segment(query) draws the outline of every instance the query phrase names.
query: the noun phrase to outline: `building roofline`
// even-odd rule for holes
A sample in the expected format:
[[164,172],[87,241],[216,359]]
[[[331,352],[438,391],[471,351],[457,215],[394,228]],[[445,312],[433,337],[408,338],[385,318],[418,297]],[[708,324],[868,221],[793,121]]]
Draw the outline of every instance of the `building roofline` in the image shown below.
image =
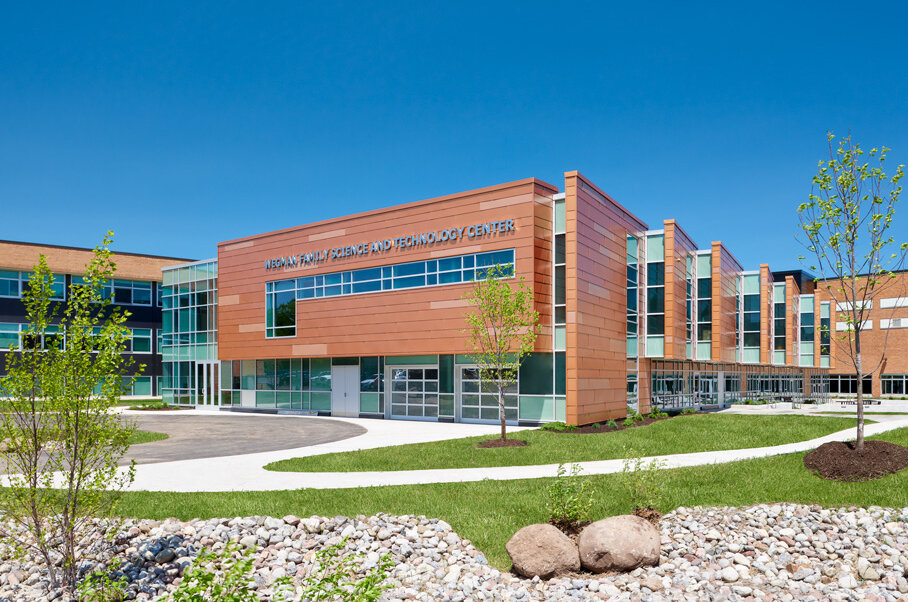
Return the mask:
[[529,186],[538,186],[549,189],[553,195],[557,194],[559,188],[534,177],[524,179],[466,191],[395,205],[367,211],[350,214],[299,225],[218,242],[217,247],[222,247],[257,239],[268,236],[273,236],[306,229],[338,224],[350,220],[381,215],[386,213],[444,202],[454,199],[482,194],[510,188],[517,188]]
[[[0,244],[6,244],[48,248],[92,252],[93,248],[82,247],[22,241],[6,240],[0,239]],[[118,255],[140,257],[171,260],[183,262],[191,262],[196,261],[193,259],[131,252],[120,251],[111,249],[111,254]]]

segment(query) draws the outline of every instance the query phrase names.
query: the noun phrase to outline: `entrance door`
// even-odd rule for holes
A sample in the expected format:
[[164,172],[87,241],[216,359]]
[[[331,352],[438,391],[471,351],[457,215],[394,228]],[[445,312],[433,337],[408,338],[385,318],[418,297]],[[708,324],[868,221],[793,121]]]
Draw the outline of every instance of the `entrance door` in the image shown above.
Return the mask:
[[335,416],[358,417],[360,406],[360,384],[359,380],[360,368],[356,366],[331,366],[331,414]]
[[196,362],[196,389],[195,402],[197,407],[215,407],[219,405],[219,362]]

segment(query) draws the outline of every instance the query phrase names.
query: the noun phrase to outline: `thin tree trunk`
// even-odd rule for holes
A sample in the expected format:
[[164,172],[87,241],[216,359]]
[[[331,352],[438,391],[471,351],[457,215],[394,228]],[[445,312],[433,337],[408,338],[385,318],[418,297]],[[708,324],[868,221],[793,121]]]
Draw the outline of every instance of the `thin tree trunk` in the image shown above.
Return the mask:
[[501,431],[500,435],[502,441],[506,440],[506,423],[504,402],[503,395],[503,386],[499,381],[498,386],[498,398],[500,417],[500,425]]
[[862,453],[864,449],[864,418],[863,395],[863,372],[861,348],[860,335],[860,328],[855,333],[856,370],[857,382],[857,436],[855,446],[857,452]]

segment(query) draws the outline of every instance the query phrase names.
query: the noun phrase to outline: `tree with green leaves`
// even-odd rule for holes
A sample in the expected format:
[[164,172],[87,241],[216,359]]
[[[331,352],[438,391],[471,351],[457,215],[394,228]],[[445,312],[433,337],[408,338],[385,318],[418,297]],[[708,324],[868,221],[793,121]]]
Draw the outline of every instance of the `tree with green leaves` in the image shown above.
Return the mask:
[[504,393],[507,387],[516,384],[520,364],[523,358],[533,350],[538,330],[538,313],[534,310],[534,295],[522,277],[512,286],[513,267],[497,265],[485,269],[483,274],[478,274],[472,290],[465,297],[474,310],[466,315],[467,332],[473,352],[469,356],[479,369],[481,381],[493,383],[497,390],[502,442],[506,439],[506,419]]
[[133,428],[112,411],[122,392],[124,378],[133,361],[122,355],[129,332],[123,325],[129,313],[112,306],[106,286],[116,270],[109,248],[112,233],[108,233],[85,269],[84,284],[72,284],[65,302],[52,301],[54,277],[42,255],[22,293],[29,323],[13,353],[7,354],[6,376],[0,379],[0,395],[5,397],[0,418],[0,438],[8,442],[0,460],[6,467],[6,487],[0,488],[0,514],[19,527],[6,533],[0,525],[0,536],[14,542],[21,553],[36,555],[44,560],[52,587],[74,588],[77,582],[81,540],[107,535],[94,519],[112,515],[121,491],[132,482],[135,468],[119,469],[118,462],[128,448]]
[[[903,165],[898,165],[891,176],[883,170],[889,148],[873,148],[866,152],[848,136],[835,141],[831,131],[828,135],[828,158],[820,161],[808,202],[799,205],[798,212],[801,229],[806,240],[801,239],[810,256],[807,266],[818,275],[817,284],[831,298],[831,315],[844,322],[845,327],[837,342],[841,351],[852,363],[857,384],[857,426],[856,451],[862,452],[864,447],[863,378],[880,368],[880,364],[873,366],[865,365],[862,350],[862,337],[872,308],[895,280],[893,272],[904,266],[908,243],[896,241],[893,235],[893,222],[901,191],[900,181],[903,176]],[[888,337],[888,329],[880,354],[882,362]]]

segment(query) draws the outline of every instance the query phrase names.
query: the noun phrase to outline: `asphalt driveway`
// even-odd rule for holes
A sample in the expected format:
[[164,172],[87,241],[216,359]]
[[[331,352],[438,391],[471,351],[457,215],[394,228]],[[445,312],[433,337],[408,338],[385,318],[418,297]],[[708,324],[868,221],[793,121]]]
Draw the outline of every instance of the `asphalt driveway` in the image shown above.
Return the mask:
[[291,449],[338,441],[363,434],[367,429],[355,424],[323,418],[287,416],[249,415],[178,415],[174,413],[136,413],[127,416],[142,430],[166,433],[169,439],[132,446],[120,464],[127,464],[133,459],[139,464],[144,464],[226,456]]

